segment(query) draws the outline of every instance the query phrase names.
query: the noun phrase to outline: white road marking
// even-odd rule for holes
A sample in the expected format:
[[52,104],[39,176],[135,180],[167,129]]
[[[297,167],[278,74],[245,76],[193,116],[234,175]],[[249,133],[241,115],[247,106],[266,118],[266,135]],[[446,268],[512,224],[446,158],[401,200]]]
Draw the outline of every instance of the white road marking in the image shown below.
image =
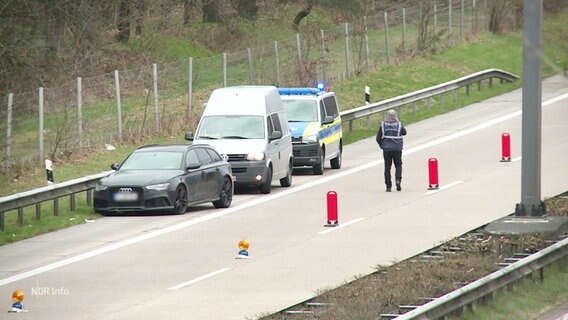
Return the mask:
[[366,218],[356,218],[358,219],[351,220],[345,223],[339,224],[337,226],[331,227],[328,229],[318,232],[318,235],[322,235],[327,234],[346,227],[353,224],[361,221],[365,219]]
[[[67,258],[33,269],[23,272],[14,275],[0,280],[0,286],[2,286],[71,264],[128,246],[185,228],[194,225],[212,220],[256,205],[277,199],[322,184],[327,183],[375,166],[383,162],[383,159],[379,159],[348,170],[343,171],[305,184],[297,187],[291,187],[284,191],[276,194],[262,196],[249,202],[240,205],[217,211],[211,214],[186,221],[160,229],[142,234],[126,240],[117,242],[74,256]],[[456,139],[518,116],[522,114],[521,110],[517,111],[483,123],[478,125],[431,141],[414,147],[409,149],[404,152],[405,155],[411,154]],[[547,100],[542,103],[543,107],[562,100],[568,98],[568,92]]]
[[176,290],[189,286],[193,284],[212,277],[223,273],[228,271],[232,269],[233,268],[223,268],[218,270],[199,277],[179,284],[175,286],[168,288],[168,290]]
[[515,162],[519,161],[523,158],[521,156],[514,158],[510,161]]
[[464,182],[462,181],[455,181],[453,182],[448,184],[440,187],[437,189],[426,192],[425,195],[430,195],[441,191],[452,187],[460,184]]

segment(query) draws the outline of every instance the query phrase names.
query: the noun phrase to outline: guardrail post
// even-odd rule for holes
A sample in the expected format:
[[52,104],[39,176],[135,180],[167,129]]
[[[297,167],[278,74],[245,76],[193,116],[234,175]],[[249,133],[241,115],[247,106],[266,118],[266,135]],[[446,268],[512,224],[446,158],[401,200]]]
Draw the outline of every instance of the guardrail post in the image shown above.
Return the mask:
[[458,92],[456,88],[454,91],[453,89],[454,103],[456,103],[458,102]]
[[24,221],[23,212],[23,208],[18,208],[18,223],[19,225],[23,225],[23,219]]
[[75,193],[74,193],[70,195],[70,211],[75,211],[76,209],[76,200]]
[[468,83],[466,86],[466,96],[469,96],[470,90],[470,86]]
[[440,104],[443,108],[444,106],[445,95],[443,92],[440,96]]
[[92,205],[92,190],[90,189],[86,191],[86,203],[88,206]]
[[40,220],[41,218],[41,203],[37,203],[35,206],[36,220]]
[[413,101],[412,108],[412,112],[415,113],[416,113],[417,106],[415,101],[414,103]]
[[493,78],[489,78],[489,87],[492,88],[493,82]]
[[477,88],[479,92],[481,89],[481,80],[477,82]]
[[3,231],[5,227],[5,214],[4,212],[0,212],[0,231]]
[[351,132],[353,131],[353,120],[349,120],[349,126],[348,124],[349,130],[348,128],[349,132]]
[[53,201],[53,214],[54,216],[58,216],[58,209],[59,207],[58,202],[58,198],[55,198]]

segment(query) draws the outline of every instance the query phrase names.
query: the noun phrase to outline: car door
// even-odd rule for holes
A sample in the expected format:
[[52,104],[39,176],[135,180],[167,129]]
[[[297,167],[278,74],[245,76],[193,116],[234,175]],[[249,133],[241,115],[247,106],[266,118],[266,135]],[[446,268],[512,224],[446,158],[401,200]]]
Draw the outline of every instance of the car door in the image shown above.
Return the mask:
[[202,182],[203,178],[201,165],[195,149],[191,149],[186,153],[185,162],[185,169],[186,171],[184,177],[185,182],[188,188],[188,200],[190,203],[195,202],[202,198]]
[[220,166],[223,162],[223,161],[220,155],[214,150],[209,148],[205,148],[212,160],[211,164],[212,168],[215,168],[214,183],[215,181],[214,187],[215,193],[214,191],[213,196],[217,196],[220,192],[224,179],[224,177]]
[[[327,153],[325,158],[333,158],[338,154],[339,150],[339,139],[337,136],[338,130],[340,130],[340,124],[335,123],[326,125],[325,126],[326,134],[329,136],[328,140],[329,142],[326,146]],[[332,116],[334,120],[339,117],[339,113],[335,96],[328,96],[323,99],[324,104],[327,117],[328,116]]]
[[217,186],[216,177],[218,173],[219,168],[213,164],[213,160],[205,148],[195,148],[196,152],[199,159],[202,178],[201,181],[201,200],[211,199],[216,196],[217,190]]
[[[281,174],[282,163],[280,151],[280,139],[271,140],[270,137],[274,131],[281,131],[281,127],[279,122],[276,123],[275,119],[276,113],[267,117],[268,141],[267,148],[266,153],[267,151],[267,157],[272,160],[273,170],[273,178],[279,177],[283,174]],[[280,130],[276,129],[279,128]]]

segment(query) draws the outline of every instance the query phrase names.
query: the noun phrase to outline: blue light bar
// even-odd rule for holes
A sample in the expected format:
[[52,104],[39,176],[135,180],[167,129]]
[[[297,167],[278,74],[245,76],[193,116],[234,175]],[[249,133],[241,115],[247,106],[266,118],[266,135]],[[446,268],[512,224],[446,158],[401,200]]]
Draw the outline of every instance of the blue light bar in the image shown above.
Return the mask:
[[323,93],[323,91],[317,88],[278,88],[278,91],[280,95],[318,95]]

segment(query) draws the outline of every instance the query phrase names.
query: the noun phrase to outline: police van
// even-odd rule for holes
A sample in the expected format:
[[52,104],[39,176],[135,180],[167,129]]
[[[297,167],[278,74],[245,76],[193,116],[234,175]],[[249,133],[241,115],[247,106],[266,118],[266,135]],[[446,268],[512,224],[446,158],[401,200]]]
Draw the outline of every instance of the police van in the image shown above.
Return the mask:
[[279,88],[278,91],[284,104],[292,137],[293,155],[293,162],[295,167],[306,166],[312,167],[313,174],[322,175],[326,161],[330,161],[331,168],[340,169],[342,161],[342,125],[338,106],[335,94],[321,85],[315,88]]

